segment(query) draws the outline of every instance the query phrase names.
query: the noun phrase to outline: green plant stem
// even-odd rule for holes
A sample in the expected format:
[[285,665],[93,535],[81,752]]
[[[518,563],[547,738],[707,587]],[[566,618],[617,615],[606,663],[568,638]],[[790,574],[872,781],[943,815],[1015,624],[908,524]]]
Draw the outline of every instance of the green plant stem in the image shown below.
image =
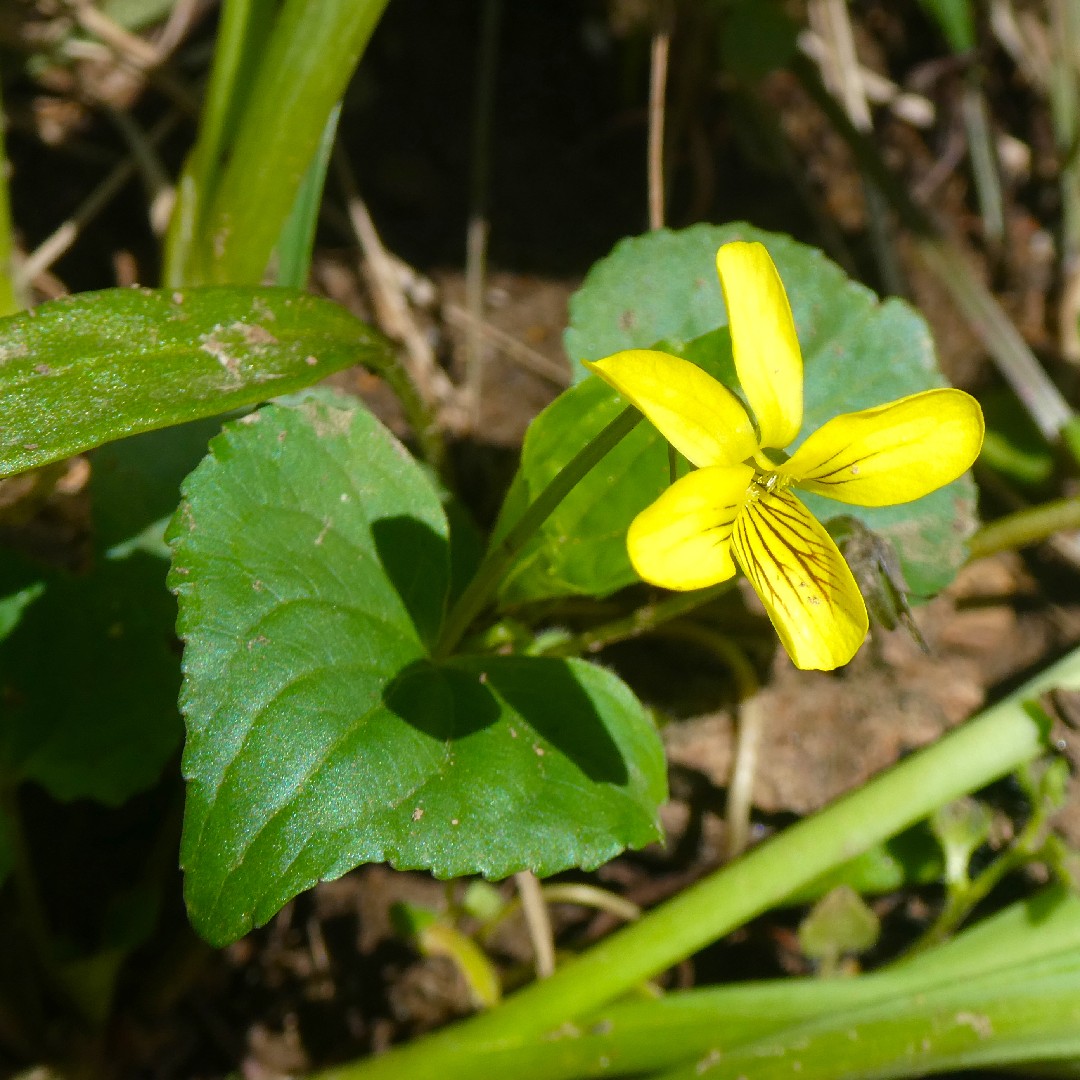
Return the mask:
[[1060,531],[1080,528],[1080,496],[1054,501],[1016,511],[980,528],[968,541],[969,561],[974,561],[1003,551],[1014,550],[1044,541]]
[[368,364],[371,370],[383,378],[401,406],[405,418],[413,432],[420,455],[436,472],[440,472],[445,464],[446,448],[436,412],[419,392],[406,367],[401,361],[397,347],[388,339],[379,364]]
[[163,263],[163,281],[167,287],[176,287],[203,283],[194,264],[203,217],[215,190],[226,148],[234,131],[241,106],[248,97],[259,60],[274,22],[276,0],[224,0],[210,76],[196,143],[186,161],[177,184],[177,196],[166,240]]
[[315,155],[329,115],[342,96],[388,0],[286,0],[260,59],[254,82],[237,120],[235,140],[198,237],[201,267],[208,281],[223,283],[259,283],[305,175]]
[[16,291],[13,258],[14,249],[8,178],[8,160],[6,150],[6,116],[4,112],[2,98],[0,98],[0,317],[14,314],[24,307]]
[[277,270],[277,281],[280,286],[302,289],[306,287],[311,265],[314,242],[329,160],[336,135],[341,107],[339,102],[332,110],[326,122],[317,151],[306,173],[289,216],[283,227],[277,246],[278,261]]
[[1007,774],[1046,749],[1044,725],[1025,708],[1025,702],[1054,687],[1080,688],[1080,653],[1078,649],[964,726],[807,819],[777,835],[588,950],[541,983],[535,983],[507,1000],[500,1008],[376,1059],[323,1074],[325,1080],[401,1080],[405,1077],[436,1076],[443,1080],[476,1076],[474,1055],[478,1049],[544,1034],[591,1013],[785,899],[796,890],[933,812],[940,806]]
[[961,103],[961,112],[966,133],[976,194],[982,216],[984,238],[994,251],[999,251],[1005,239],[1005,216],[998,158],[994,136],[982,87],[982,70],[980,65],[974,64],[968,70]]
[[909,949],[907,955],[916,956],[945,940],[956,931],[964,920],[1010,872],[1031,861],[1039,848],[1038,840],[1047,827],[1044,815],[1036,815],[1025,827],[1020,836],[1011,848],[994,859],[988,866],[963,888],[950,892],[940,913],[933,923]]
[[626,615],[553,643],[550,647],[539,650],[537,655],[556,656],[573,656],[598,652],[610,644],[644,635],[673,620],[680,618],[705,606],[732,589],[735,583],[733,579],[707,588],[686,593],[676,593],[650,604],[645,605]]
[[582,478],[641,421],[643,415],[632,405],[621,412],[566,464],[528,507],[514,526],[490,548],[475,575],[448,614],[433,653],[435,659],[445,658],[452,652],[477,616],[487,606],[503,576],[513,563],[525,544]]

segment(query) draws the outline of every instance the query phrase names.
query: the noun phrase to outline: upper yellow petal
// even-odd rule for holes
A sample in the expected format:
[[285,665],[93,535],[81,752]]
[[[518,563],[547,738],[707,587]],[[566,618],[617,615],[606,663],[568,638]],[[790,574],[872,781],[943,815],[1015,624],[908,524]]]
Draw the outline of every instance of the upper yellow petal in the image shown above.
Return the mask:
[[652,350],[631,350],[618,353],[595,362],[584,361],[585,365],[597,373],[643,413],[676,449],[696,466],[731,465],[742,461],[757,451],[757,441],[746,411],[733,393],[693,363],[663,352]]
[[831,537],[796,497],[787,491],[760,492],[751,496],[734,529],[733,548],[736,559],[762,601],[785,648],[798,668],[830,670],[849,662],[863,642],[868,628],[867,610],[851,572]]
[[970,467],[981,449],[984,427],[981,409],[973,397],[957,389],[936,389],[912,395],[878,407],[835,417],[813,433],[778,471],[793,478],[800,488],[843,502],[867,506],[887,506],[914,500],[956,479]]
[[790,307],[783,284],[767,250],[761,243],[740,242],[723,245],[717,253],[717,267],[727,310],[735,364],[740,383],[756,419],[762,447],[783,448],[793,440],[801,428],[803,413],[803,364]]
[[705,587],[730,578],[736,573],[731,554],[732,527],[746,500],[753,469],[742,464],[728,467],[718,466],[697,470],[678,480],[632,522],[627,535],[627,549],[635,569],[644,580],[669,589],[688,590]]

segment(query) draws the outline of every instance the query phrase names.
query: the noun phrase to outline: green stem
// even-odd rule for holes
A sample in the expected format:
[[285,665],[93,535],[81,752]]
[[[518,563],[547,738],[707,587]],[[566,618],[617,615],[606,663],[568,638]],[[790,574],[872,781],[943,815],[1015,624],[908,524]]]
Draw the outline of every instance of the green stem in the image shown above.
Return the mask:
[[177,184],[177,196],[165,244],[163,278],[165,286],[176,287],[204,283],[195,264],[206,208],[212,200],[227,146],[236,126],[237,116],[250,91],[255,72],[274,22],[275,0],[224,0],[211,71],[196,143],[185,163]]
[[314,243],[329,160],[336,135],[341,108],[340,103],[332,110],[326,122],[317,151],[306,173],[289,216],[284,225],[277,246],[277,283],[282,286],[302,289],[306,287],[311,265]]
[[262,55],[254,81],[237,121],[235,139],[199,236],[205,278],[215,283],[255,283],[260,281],[322,136],[328,116],[342,96],[388,0],[285,0]]
[[472,579],[448,614],[433,653],[435,659],[445,658],[451,653],[474,620],[488,604],[503,576],[518,556],[522,548],[581,479],[620,441],[641,421],[642,415],[635,407],[629,407],[621,412],[566,464],[528,507],[519,520],[489,551]]
[[980,65],[972,65],[968,71],[961,101],[961,111],[967,139],[976,195],[983,221],[984,239],[994,252],[999,252],[1005,240],[1005,217],[998,157],[982,84],[982,71]]
[[421,456],[436,472],[440,472],[445,464],[446,448],[436,413],[420,393],[393,345],[388,343],[383,353],[384,359],[378,366],[370,365],[372,370],[384,380],[397,399],[408,423],[412,430]]
[[1016,511],[980,528],[968,541],[969,561],[974,561],[1003,551],[1014,550],[1044,541],[1059,531],[1080,528],[1080,498],[1075,497],[1054,501]]
[[442,1080],[475,1076],[476,1050],[544,1034],[591,1013],[775,905],[830,870],[929,815],[940,806],[1007,774],[1045,750],[1045,732],[1039,720],[1028,712],[1024,703],[1053,687],[1080,688],[1080,653],[1078,649],[964,726],[807,819],[780,833],[603,941],[544,980],[519,992],[497,1009],[374,1060],[323,1074],[325,1080],[395,1080],[416,1076],[438,1076]]
[[714,586],[686,593],[675,593],[651,604],[640,607],[631,613],[556,642],[549,647],[538,650],[538,655],[555,656],[575,656],[597,652],[610,644],[644,635],[673,620],[680,618],[705,606],[730,590],[734,585],[734,578]]
[[6,152],[6,116],[3,110],[2,98],[0,98],[0,317],[16,313],[25,306],[20,300],[16,292],[13,259],[14,246],[8,182],[8,160]]

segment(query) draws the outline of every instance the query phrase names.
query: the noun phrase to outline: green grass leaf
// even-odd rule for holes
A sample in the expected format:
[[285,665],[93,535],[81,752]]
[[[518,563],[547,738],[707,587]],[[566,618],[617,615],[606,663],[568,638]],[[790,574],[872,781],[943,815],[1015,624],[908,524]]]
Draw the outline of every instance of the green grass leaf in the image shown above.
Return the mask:
[[479,872],[496,878],[526,867],[545,874],[575,866],[594,867],[628,845],[639,846],[657,837],[656,806],[664,797],[663,756],[655,731],[637,701],[616,677],[580,661],[486,656],[433,665],[427,651],[439,628],[449,577],[447,524],[437,496],[423,471],[362,405],[334,395],[315,393],[293,407],[272,406],[226,428],[184,488],[184,500],[169,532],[175,558],[170,582],[180,598],[180,632],[186,641],[183,707],[189,728],[183,768],[189,784],[182,857],[192,923],[213,943],[226,943],[271,917],[287,900],[320,879],[336,877],[362,862],[381,861],[449,876]]
[[[592,269],[570,305],[571,324],[564,341],[580,381],[539,416],[526,436],[521,465],[499,524],[502,529],[619,407],[613,393],[585,374],[580,359],[596,360],[623,349],[657,346],[685,355],[737,390],[726,331],[726,315],[715,269],[715,252],[721,244],[740,238],[765,242],[786,284],[805,360],[805,412],[803,429],[793,445],[835,415],[880,404],[942,384],[928,330],[920,316],[901,300],[880,301],[815,249],[743,224],[720,226],[702,225],[678,232],[662,230],[625,240]],[[668,482],[666,443],[645,424],[603,461],[553,514],[508,577],[501,599],[513,603],[579,593],[603,596],[637,580],[625,552],[625,531],[634,515],[650,503]],[[965,540],[974,529],[975,488],[965,477],[913,503],[885,508],[846,507],[817,496],[799,494],[821,520],[849,513],[894,543],[909,587],[916,596],[930,596],[946,586],[966,557]]]
[[121,437],[218,414],[300,389],[335,371],[357,363],[377,364],[387,346],[384,338],[338,306],[325,300],[284,289],[219,287],[184,290],[114,289],[57,300],[0,322],[0,475],[8,475],[53,461]]

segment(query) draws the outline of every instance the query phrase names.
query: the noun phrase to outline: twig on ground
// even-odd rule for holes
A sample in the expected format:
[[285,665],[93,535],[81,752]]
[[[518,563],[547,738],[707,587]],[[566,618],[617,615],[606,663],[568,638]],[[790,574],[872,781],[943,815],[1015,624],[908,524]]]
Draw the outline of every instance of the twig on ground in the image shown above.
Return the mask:
[[671,36],[669,12],[665,9],[660,16],[660,22],[652,36],[648,120],[647,177],[649,229],[655,230],[663,227],[665,218],[664,155],[664,136],[667,75]]
[[479,330],[483,320],[489,226],[488,213],[488,195],[490,164],[490,145],[494,96],[494,80],[498,51],[498,37],[502,0],[485,0],[477,56],[477,80],[473,111],[473,133],[471,175],[471,206],[466,238],[465,290],[466,308],[470,318],[465,327],[464,403],[470,427],[475,427],[479,421],[483,373],[483,336]]
[[486,339],[505,356],[523,368],[541,377],[560,389],[565,388],[570,383],[570,374],[566,366],[550,359],[510,334],[484,320],[476,321],[475,317],[466,307],[448,302],[442,305],[443,317],[447,324],[460,329],[473,330],[482,338]]
[[[135,174],[137,167],[134,156],[129,156],[115,166],[112,170],[68,218],[28,256],[19,268],[19,275],[23,283],[32,283],[58,259],[72,247],[81,232],[123,188]],[[165,116],[145,136],[145,145],[155,148],[177,125],[181,118],[179,113],[174,111]]]
[[[873,131],[873,122],[865,84],[855,48],[854,33],[846,0],[811,0],[808,10],[811,25],[824,45],[819,63],[824,82],[838,98],[853,126],[865,137]],[[895,295],[903,295],[907,292],[896,251],[892,242],[888,206],[884,195],[870,177],[863,174],[863,187],[870,238],[881,280],[886,292]]]
[[385,333],[402,344],[409,377],[429,409],[437,409],[444,423],[451,427],[461,427],[457,414],[457,393],[449,378],[437,364],[434,348],[413,314],[394,261],[384,247],[364,202],[358,193],[350,166],[339,146],[334,153],[335,168],[345,196],[348,215],[363,256],[362,271],[370,289],[378,323]]
[[199,99],[165,64],[168,57],[166,50],[127,30],[94,5],[92,0],[65,0],[65,5],[83,30],[107,46],[121,64],[150,81],[184,113],[192,117],[199,116]]
[[944,238],[930,214],[913,200],[882,159],[876,147],[853,124],[842,107],[825,88],[814,65],[807,58],[796,56],[792,66],[805,88],[849,146],[859,166],[880,189],[903,224],[910,230],[918,253],[934,277],[947,290],[1046,439],[1056,443],[1075,413],[990,291],[972,269],[959,243]]
[[533,948],[535,969],[538,978],[546,978],[553,974],[555,967],[554,937],[548,909],[538,879],[531,871],[523,871],[515,874],[515,881],[521,900],[523,914]]

